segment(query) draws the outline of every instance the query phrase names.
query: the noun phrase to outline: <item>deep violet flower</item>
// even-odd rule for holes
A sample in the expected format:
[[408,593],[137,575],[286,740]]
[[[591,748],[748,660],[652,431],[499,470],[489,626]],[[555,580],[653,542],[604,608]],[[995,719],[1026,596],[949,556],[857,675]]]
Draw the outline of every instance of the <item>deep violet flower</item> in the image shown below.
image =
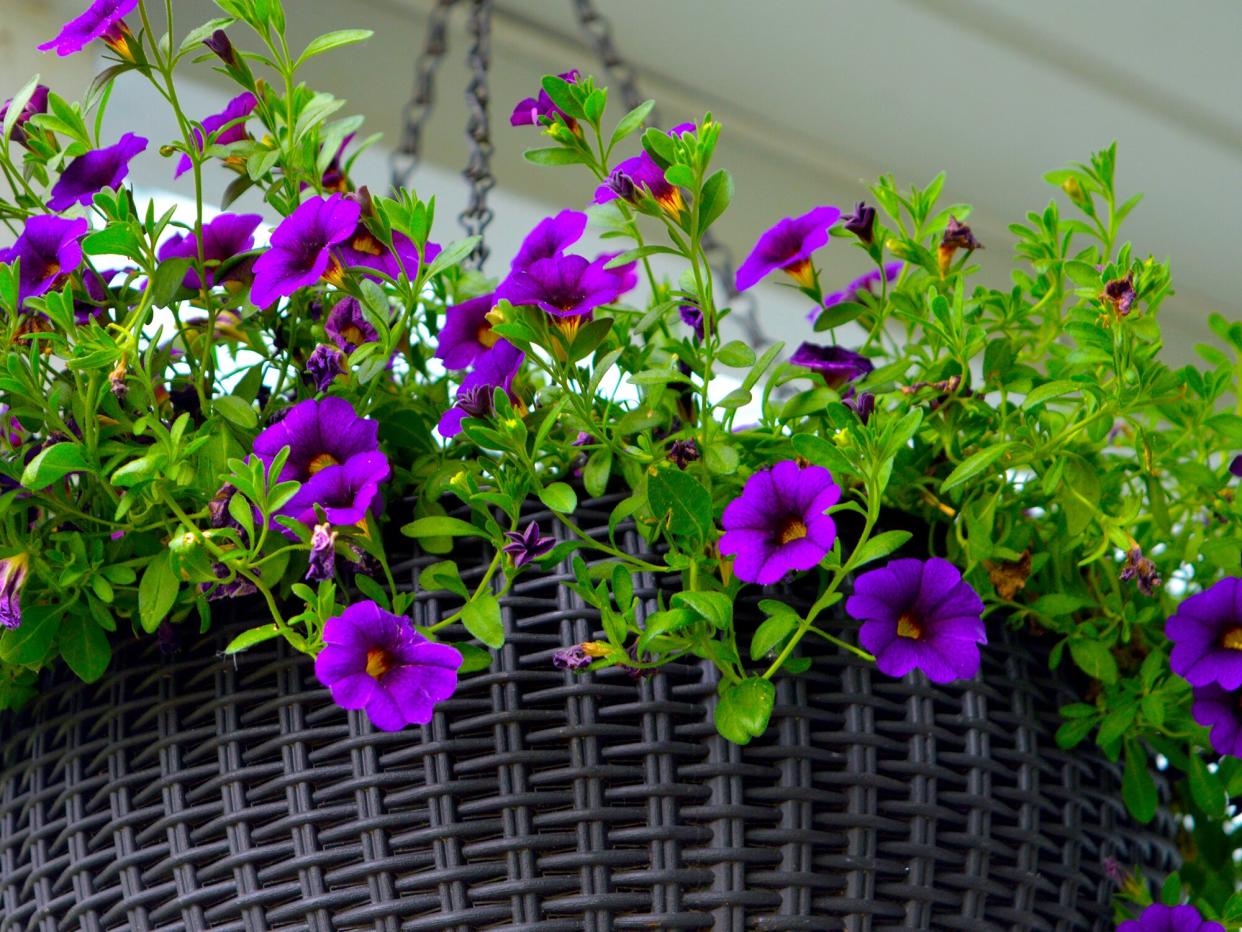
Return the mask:
[[782,269],[801,285],[809,288],[813,282],[813,268],[810,260],[813,253],[828,243],[830,229],[840,217],[840,210],[834,206],[819,206],[801,216],[783,219],[763,234],[752,251],[736,271],[735,286],[738,291],[745,291],[775,270]]
[[1169,660],[1173,671],[1196,687],[1215,683],[1230,691],[1242,687],[1242,578],[1229,577],[1219,581],[1205,591],[1192,595],[1181,602],[1176,612],[1166,623],[1165,634],[1174,644]]
[[353,234],[361,213],[361,206],[339,194],[327,198],[313,197],[304,202],[278,225],[271,237],[271,248],[260,257],[254,267],[255,276],[251,293],[252,302],[261,307],[267,307],[280,297],[287,297],[301,288],[315,284],[328,272],[333,260],[330,253],[331,247],[343,242]]
[[694,304],[681,304],[679,308],[679,314],[683,323],[692,329],[696,338],[700,341],[704,340],[705,333],[703,312],[699,306]]
[[[262,221],[261,216],[256,214],[222,214],[203,226],[203,257],[206,264],[207,288],[232,278],[235,268],[229,270],[217,283],[216,273],[210,266],[226,262],[254,248],[254,232]],[[186,258],[197,260],[199,251],[197,236],[192,232],[175,235],[160,246],[158,256],[161,261],[174,258]],[[183,283],[186,288],[197,290],[202,286],[197,270],[192,265],[187,271]]]
[[[846,301],[856,301],[864,294],[874,294],[874,289],[883,281],[891,283],[899,277],[904,267],[904,263],[900,261],[884,263],[883,268],[874,268],[848,283],[843,289],[826,295],[823,301],[823,308],[828,308]],[[813,322],[821,314],[822,308],[814,308],[807,317]]]
[[516,271],[498,287],[495,298],[508,300],[515,305],[533,305],[556,317],[573,317],[585,315],[597,307],[614,302],[637,285],[634,262],[612,269],[605,268],[615,255],[604,254],[592,262],[580,256],[570,255],[536,260],[528,268]]
[[585,212],[567,209],[540,221],[526,236],[511,263],[511,272],[527,268],[537,260],[559,257],[565,250],[579,241],[584,233],[588,220]]
[[66,219],[50,215],[35,215],[28,219],[22,232],[12,247],[0,251],[0,263],[11,264],[16,261],[20,262],[18,303],[20,308],[28,298],[40,296],[46,293],[65,276],[73,272],[81,265],[83,256],[80,241],[89,228],[86,219]]
[[321,182],[324,190],[342,193],[347,192],[351,186],[345,166],[344,154],[355,137],[355,133],[350,133],[343,138],[337,150],[324,171]]
[[207,38],[203,40],[203,45],[215,54],[226,66],[235,66],[238,62],[236,51],[225,31],[221,29],[217,29]]
[[212,568],[219,582],[204,582],[199,585],[200,591],[206,593],[208,602],[229,598],[239,598],[255,594],[259,590],[251,581],[240,575],[234,574],[231,580],[229,567],[222,563],[216,562]]
[[875,396],[870,392],[864,392],[856,394],[851,387],[842,398],[842,403],[856,414],[862,424],[867,425],[875,409]]
[[846,230],[852,233],[864,244],[870,246],[873,241],[876,212],[875,208],[868,205],[864,202],[858,201],[853,213],[844,217],[843,225]]
[[0,626],[9,629],[19,628],[22,621],[20,599],[28,574],[29,557],[24,552],[0,560]]
[[311,537],[311,549],[308,560],[308,569],[304,578],[309,581],[322,581],[332,579],[335,571],[335,546],[338,533],[328,524],[316,524]]
[[508,542],[501,550],[510,556],[515,567],[519,568],[551,551],[555,544],[554,537],[542,536],[538,523],[532,520],[523,531],[510,531],[504,532]]
[[445,322],[438,336],[438,344],[435,357],[442,360],[446,368],[458,370],[467,368],[479,357],[501,342],[499,335],[494,332],[488,316],[495,304],[495,294],[489,293],[471,299],[447,309]]
[[858,633],[862,646],[874,654],[879,671],[898,678],[919,667],[933,683],[944,683],[977,675],[980,665],[979,645],[987,643],[982,600],[951,563],[937,557],[928,560],[898,559],[879,569],[864,573],[855,580],[853,595],[846,601],[846,613],[862,623]]
[[719,543],[720,553],[735,556],[733,571],[740,580],[766,585],[776,583],[791,571],[806,570],[816,566],[830,550],[836,537],[835,522],[825,512],[839,500],[841,491],[826,468],[818,466],[800,467],[794,460],[785,460],[748,478],[741,495],[727,505],[722,516],[723,535]]
[[1112,280],[1106,283],[1101,297],[1104,303],[1111,307],[1117,317],[1125,317],[1130,313],[1137,295],[1133,283],[1133,273],[1131,272],[1123,278]]
[[352,297],[345,297],[334,305],[327,317],[324,324],[327,335],[341,350],[351,353],[364,343],[375,342],[379,339],[378,333],[368,320],[359,300]]
[[59,56],[64,57],[77,53],[94,39],[102,38],[111,45],[127,31],[122,19],[136,8],[139,0],[93,0],[83,14],[65,24],[59,34],[51,40],[38,46],[41,51],[56,51]]
[[832,388],[839,388],[870,373],[875,368],[867,357],[846,348],[838,346],[825,346],[803,342],[789,359],[789,363],[809,369],[822,377],[827,385]]
[[[549,118],[558,113],[572,129],[577,123],[564,114],[553,102],[545,90],[540,89],[537,97],[528,97],[518,102],[515,106],[510,119],[511,126],[532,125],[540,125],[542,118]],[[568,83],[577,83],[579,73],[575,68],[558,76]]]
[[692,462],[697,461],[701,456],[695,439],[676,439],[670,446],[668,457],[678,468],[684,470]]
[[[381,274],[395,281],[404,272],[411,281],[417,277],[421,262],[418,247],[408,236],[398,231],[393,231],[393,249],[390,249],[371,232],[361,218],[368,208],[369,194],[366,203],[361,204],[360,218],[349,236],[345,237],[333,251],[333,255],[343,267],[359,270],[372,279]],[[440,245],[427,242],[425,261],[433,261],[440,252]],[[354,200],[358,195],[347,195],[348,199]]]
[[115,145],[88,152],[74,159],[65,169],[52,189],[48,205],[51,210],[61,212],[77,204],[89,205],[99,191],[119,187],[129,172],[129,162],[148,147],[148,139],[126,132]]
[[1153,904],[1146,907],[1137,919],[1128,920],[1117,926],[1117,932],[1225,932],[1225,928],[1219,923],[1204,919],[1198,910],[1191,905],[1169,906],[1161,904]]
[[942,276],[947,272],[953,257],[958,249],[966,249],[968,253],[982,248],[982,244],[977,240],[969,226],[958,221],[955,217],[951,215],[938,248],[938,258],[939,266]]
[[[25,126],[33,115],[47,113],[49,88],[38,83],[14,123],[11,134],[11,139],[21,145],[25,145],[27,141]],[[14,101],[10,98],[0,109],[0,124],[3,123]]]
[[1197,723],[1210,729],[1209,740],[1214,750],[1221,754],[1242,758],[1242,689],[1227,690],[1215,683],[1193,688],[1194,701],[1192,708],[1192,716]]
[[556,669],[575,672],[589,667],[594,660],[583,648],[581,644],[576,644],[558,649],[552,655],[552,664]]
[[491,397],[497,387],[509,391],[513,380],[524,359],[524,354],[507,341],[499,341],[493,349],[479,357],[473,369],[458,388],[455,398],[455,403],[440,419],[437,428],[442,437],[450,438],[460,433],[462,420],[467,416],[479,416],[473,409],[468,412],[466,406],[481,406],[485,404],[489,414],[491,407]]
[[305,369],[306,375],[319,393],[326,392],[338,376],[344,374],[346,370],[343,361],[343,356],[339,349],[323,344],[318,344],[307,359]]
[[315,676],[330,690],[333,700],[344,709],[363,710],[374,726],[385,731],[396,731],[409,724],[425,724],[431,720],[435,703],[451,696],[457,686],[457,673],[462,661],[460,653],[450,645],[432,642],[415,630],[409,619],[385,611],[371,600],[353,604],[340,615],[327,620],[323,632],[324,647],[315,659]]
[[[218,132],[215,138],[215,144],[223,146],[249,138],[245,126],[245,121],[253,112],[257,105],[257,101],[253,94],[246,92],[229,101],[224,110],[205,118],[202,122],[202,130],[194,128],[194,135],[197,146],[200,150],[205,146],[205,136]],[[182,154],[175,172],[175,177],[179,178],[194,167],[189,154]]]
[[[666,180],[664,170],[644,151],[637,156],[624,160],[614,168],[606,182],[595,189],[594,200],[596,204],[603,204],[619,198],[631,203],[638,203],[643,193],[650,195],[666,213],[676,217],[684,207],[685,203],[680,189]],[[677,125],[668,131],[669,136],[676,137],[695,130],[696,126],[691,121]]]
[[90,270],[84,270],[82,277],[84,296],[78,297],[79,292],[75,288],[74,307],[75,324],[79,326],[86,326],[92,319],[101,320],[109,308],[110,298],[107,290],[117,276],[123,274],[121,269],[112,269],[96,273]]

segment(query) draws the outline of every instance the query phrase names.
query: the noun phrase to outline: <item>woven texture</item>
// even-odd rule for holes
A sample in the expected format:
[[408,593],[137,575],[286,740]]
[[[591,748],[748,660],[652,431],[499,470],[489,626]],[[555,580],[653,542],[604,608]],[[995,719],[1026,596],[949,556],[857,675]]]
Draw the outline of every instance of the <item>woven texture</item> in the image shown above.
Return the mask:
[[[708,666],[679,665],[637,682],[618,671],[573,676],[552,668],[553,650],[597,635],[597,620],[565,585],[567,566],[558,573],[523,576],[503,608],[508,637],[489,672],[468,677],[427,727],[386,735],[332,704],[306,659],[270,641],[231,661],[217,656],[228,629],[166,659],[149,639],[119,649],[110,673],[91,687],[60,677],[32,709],[4,723],[4,770],[0,777],[0,930],[376,930],[849,929],[1110,929],[1105,856],[1162,873],[1176,867],[1172,820],[1162,812],[1147,829],[1130,822],[1119,800],[1119,771],[1084,745],[1071,755],[1055,748],[1056,708],[1068,698],[1038,660],[994,626],[980,681],[944,687],[883,677],[849,655],[823,652],[808,675],[780,680],[771,729],[744,749],[717,737],[710,715],[717,679]],[[460,604],[442,594],[418,593],[416,622],[431,624]],[[577,520],[604,537],[611,502],[582,505]],[[419,557],[397,568],[409,586],[432,557]],[[656,580],[645,578],[637,591],[652,599]]]

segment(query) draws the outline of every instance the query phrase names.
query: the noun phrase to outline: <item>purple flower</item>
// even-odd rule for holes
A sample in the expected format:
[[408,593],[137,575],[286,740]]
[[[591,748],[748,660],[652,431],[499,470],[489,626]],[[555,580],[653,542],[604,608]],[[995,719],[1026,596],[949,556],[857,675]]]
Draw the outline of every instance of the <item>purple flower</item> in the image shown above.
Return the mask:
[[21,308],[28,298],[44,295],[59,281],[80,267],[83,255],[80,241],[88,229],[87,221],[81,218],[71,220],[48,215],[35,215],[28,219],[23,230],[12,247],[0,251],[0,263],[11,264],[16,261],[20,262],[18,303]]
[[1169,906],[1161,904],[1153,904],[1146,907],[1138,918],[1125,921],[1117,926],[1117,932],[1225,932],[1225,927],[1216,922],[1205,920],[1197,909],[1191,905]]
[[90,270],[85,270],[82,275],[84,296],[80,298],[75,287],[74,307],[75,323],[79,326],[87,326],[92,319],[101,320],[108,309],[111,300],[107,289],[116,277],[123,273],[119,268],[96,273]]
[[1176,612],[1166,623],[1165,634],[1175,644],[1169,658],[1172,670],[1196,687],[1215,683],[1230,691],[1242,687],[1242,579],[1230,577],[1221,580],[1205,591],[1191,596],[1181,602]]
[[814,252],[826,245],[829,239],[829,230],[840,216],[840,210],[833,206],[820,206],[799,217],[783,219],[761,236],[750,254],[737,270],[735,284],[737,291],[745,291],[775,270],[782,269],[804,287],[812,287],[814,280],[814,273],[810,258]]
[[498,288],[495,298],[508,300],[511,304],[536,306],[556,317],[572,317],[584,315],[597,307],[614,302],[636,285],[635,262],[613,269],[604,268],[615,256],[606,253],[592,262],[580,256],[570,255],[536,260],[527,268],[516,271]]
[[[35,87],[31,96],[16,119],[11,134],[11,139],[21,145],[26,145],[27,139],[24,127],[33,115],[47,113],[49,88],[40,84]],[[5,120],[13,100],[9,99],[0,109],[0,125]]]
[[238,59],[235,50],[225,31],[221,29],[216,29],[211,36],[203,40],[203,44],[211,51],[227,66],[236,66]]
[[862,424],[866,425],[874,412],[875,406],[875,396],[869,392],[864,392],[856,395],[851,387],[842,398],[842,403],[856,414]]
[[279,297],[291,295],[299,289],[315,284],[324,276],[333,260],[330,253],[332,247],[346,240],[353,234],[361,213],[361,205],[338,194],[328,198],[312,197],[303,203],[279,224],[271,236],[271,248],[260,257],[254,267],[255,276],[251,293],[252,302],[261,307],[267,307]]
[[445,438],[450,438],[460,433],[462,420],[467,416],[479,416],[472,410],[467,412],[466,405],[480,405],[485,402],[489,414],[491,407],[491,398],[495,388],[502,388],[508,391],[524,359],[524,354],[507,341],[499,341],[492,350],[479,357],[473,370],[458,388],[455,403],[440,419],[436,430]]
[[1242,478],[1242,454],[1241,454],[1234,457],[1229,466],[1229,471],[1233,476]]
[[114,40],[124,28],[123,17],[132,12],[138,4],[138,0],[93,0],[84,13],[64,25],[60,33],[53,39],[37,47],[42,51],[55,50],[59,56],[64,57],[77,53],[93,40],[102,37],[105,41]]
[[380,507],[380,487],[390,476],[391,470],[386,456],[379,452],[356,455],[340,465],[323,469],[310,478],[279,512],[308,526],[314,526],[317,520],[315,504],[321,507],[329,523],[340,526],[361,524],[366,518],[368,511]]
[[829,387],[837,389],[870,373],[874,367],[868,358],[846,348],[838,346],[825,346],[804,342],[789,359],[790,364],[804,367],[820,375]]
[[[882,279],[889,283],[896,281],[905,266],[900,260],[884,264],[882,268],[874,268],[850,282],[842,290],[828,294],[823,301],[823,309],[848,301],[856,301],[864,294],[873,294],[875,286],[879,285]],[[822,308],[814,308],[807,317],[813,322],[820,315]]]
[[1192,716],[1197,723],[1211,729],[1209,737],[1212,748],[1220,754],[1242,758],[1242,689],[1228,690],[1215,683],[1193,688]]
[[119,187],[129,172],[129,162],[148,147],[148,139],[126,132],[114,146],[88,152],[74,159],[64,170],[52,190],[48,205],[51,210],[59,212],[66,210],[76,204],[89,205],[98,192]]
[[511,557],[515,568],[519,568],[534,560],[547,554],[555,545],[555,538],[542,536],[537,522],[531,521],[523,531],[506,531],[505,536],[509,542],[501,550]]
[[685,470],[691,462],[696,461],[701,457],[696,441],[692,439],[678,439],[671,444],[668,454],[668,459],[674,463],[680,469]]
[[876,211],[874,207],[869,206],[864,202],[858,201],[853,214],[845,215],[843,225],[846,230],[852,233],[863,243],[868,246],[872,245],[873,240]]
[[258,590],[250,580],[234,573],[230,579],[230,569],[223,563],[215,563],[212,568],[217,578],[222,581],[216,583],[206,582],[200,583],[199,590],[207,594],[208,601],[214,601],[227,598],[239,598],[255,594]]
[[[363,270],[364,274],[373,279],[380,275],[396,281],[403,271],[411,281],[417,277],[421,262],[417,245],[406,235],[398,231],[393,232],[393,250],[389,248],[372,233],[361,218],[369,209],[369,196],[363,188],[363,195],[346,195],[349,200],[358,202],[360,206],[359,219],[350,235],[344,238],[333,251],[335,257],[343,267]],[[427,242],[425,261],[433,261],[440,251],[439,245]]]
[[1117,317],[1127,317],[1131,310],[1137,295],[1133,285],[1133,273],[1131,272],[1124,278],[1112,280],[1106,283],[1102,296],[1102,300],[1113,309]]
[[800,467],[795,461],[787,460],[753,475],[747,481],[741,495],[729,503],[723,511],[722,524],[725,531],[719,543],[720,554],[735,555],[733,571],[740,580],[766,585],[776,583],[790,572],[815,567],[830,550],[836,537],[835,522],[825,512],[840,499],[840,490],[827,469],[817,466]]
[[585,652],[581,644],[576,644],[558,649],[553,653],[552,660],[553,665],[556,669],[574,672],[587,668],[593,662],[593,658]]
[[408,724],[425,724],[431,720],[435,703],[451,696],[457,686],[457,673],[462,661],[460,653],[449,645],[432,642],[415,630],[409,619],[389,613],[370,600],[354,604],[325,623],[323,633],[324,646],[314,661],[316,677],[330,690],[333,700],[344,709],[363,710],[374,726],[385,731],[398,731]]
[[0,441],[6,441],[11,447],[17,447],[22,443],[24,430],[20,422],[12,413],[9,405],[0,403]]
[[694,304],[681,304],[679,308],[679,314],[683,323],[691,328],[699,341],[703,340],[705,335],[704,322],[704,316],[700,307]]
[[20,598],[27,579],[29,560],[28,554],[20,553],[0,560],[0,626],[9,629],[17,629],[22,623]]
[[350,182],[344,166],[344,153],[355,137],[354,132],[345,136],[324,172],[320,183],[325,190],[343,193],[350,189]]
[[321,581],[333,579],[335,569],[335,546],[338,533],[328,524],[316,524],[311,537],[311,549],[308,561],[308,569],[304,579],[310,581]]
[[338,350],[324,344],[318,344],[307,359],[305,370],[307,376],[318,392],[326,392],[338,375],[344,374],[345,370],[342,353]]
[[[571,127],[576,126],[576,122],[564,114],[552,101],[546,91],[541,89],[537,98],[528,97],[518,102],[511,115],[510,122],[512,126],[531,125],[540,125],[543,118],[551,119],[554,114],[560,115],[567,125]],[[579,75],[578,70],[573,69],[558,76],[570,84],[577,83]]]
[[537,260],[560,257],[566,249],[580,241],[589,219],[583,211],[564,210],[554,216],[545,218],[538,223],[524,239],[521,246],[511,262],[511,272],[526,269]]
[[1154,588],[1162,584],[1157,568],[1153,561],[1144,556],[1140,548],[1134,547],[1127,554],[1119,580],[1124,581],[1135,580],[1137,587],[1142,594],[1149,596],[1154,595]]
[[[254,245],[254,232],[262,221],[261,216],[256,214],[222,214],[203,226],[203,257],[206,264],[210,266],[227,262],[251,250]],[[199,252],[197,236],[192,232],[175,235],[161,245],[157,256],[161,261],[176,258],[198,259]],[[187,271],[183,283],[184,287],[199,291],[201,284],[197,270],[192,266]],[[206,269],[207,287],[232,279],[236,270],[235,266],[217,282],[215,272],[210,268]]]
[[[223,111],[206,117],[202,122],[202,129],[194,128],[194,135],[199,151],[204,148],[204,136],[219,132],[214,141],[216,145],[225,146],[249,138],[244,125],[246,120],[253,112],[258,103],[253,94],[246,92],[230,100]],[[193,168],[193,162],[188,154],[182,154],[174,176],[178,178]]]
[[364,343],[375,342],[379,339],[378,333],[368,320],[358,299],[351,297],[346,297],[333,306],[325,321],[325,331],[330,339],[342,350],[351,353]]
[[488,315],[495,304],[495,294],[488,293],[447,309],[445,323],[439,334],[435,356],[443,361],[446,368],[458,370],[467,368],[478,358],[489,351],[500,342],[500,337],[493,330]]
[[[619,198],[633,204],[638,202],[644,193],[654,199],[665,212],[675,218],[686,205],[680,189],[665,179],[665,171],[645,151],[637,156],[624,160],[613,169],[607,181],[596,189],[594,197],[595,204],[603,204]],[[675,138],[687,132],[693,132],[696,128],[695,123],[681,123],[668,131],[668,135]]]
[[982,248],[982,244],[976,239],[969,226],[958,221],[955,216],[951,216],[942,237],[938,250],[938,258],[941,275],[946,274],[953,257],[958,249],[965,249],[969,252]]
[[866,649],[875,654],[879,671],[898,678],[918,667],[935,684],[976,676],[980,666],[979,645],[987,643],[982,600],[951,563],[937,557],[929,560],[900,559],[858,577],[846,606],[847,614],[860,621],[859,640]]

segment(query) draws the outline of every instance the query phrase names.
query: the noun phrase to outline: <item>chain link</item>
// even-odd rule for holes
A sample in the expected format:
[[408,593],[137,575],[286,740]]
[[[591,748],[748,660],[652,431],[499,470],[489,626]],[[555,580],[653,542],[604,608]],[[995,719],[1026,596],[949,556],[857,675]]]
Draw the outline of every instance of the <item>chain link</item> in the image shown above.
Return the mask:
[[492,0],[472,0],[468,27],[471,40],[467,61],[471,74],[465,95],[468,114],[466,135],[469,153],[464,175],[470,187],[468,205],[458,217],[467,234],[480,236],[480,240],[471,257],[475,268],[481,268],[490,251],[482,239],[495,214],[487,204],[487,195],[497,184],[490,168],[494,149],[490,136],[488,69],[490,65],[490,40]]
[[436,73],[448,46],[448,28],[449,14],[459,0],[439,0],[429,15],[424,47],[416,66],[414,90],[410,99],[403,108],[400,141],[389,156],[390,184],[393,192],[408,186],[420,158],[423,130],[434,106]]

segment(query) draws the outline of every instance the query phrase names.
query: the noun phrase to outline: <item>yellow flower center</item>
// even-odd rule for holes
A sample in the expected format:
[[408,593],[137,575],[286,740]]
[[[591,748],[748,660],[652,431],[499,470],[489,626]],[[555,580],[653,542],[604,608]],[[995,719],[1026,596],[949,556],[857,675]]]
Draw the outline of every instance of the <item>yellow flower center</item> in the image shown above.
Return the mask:
[[807,525],[799,518],[790,518],[785,523],[778,536],[780,544],[784,545],[806,537],[808,533]]
[[351,244],[356,251],[375,256],[383,255],[385,250],[383,244],[375,237],[368,232],[364,232],[355,236]]
[[380,680],[389,672],[390,668],[386,653],[380,649],[373,649],[367,652],[367,661],[365,672],[374,679]]
[[366,341],[359,327],[349,324],[339,330],[341,336],[348,343],[356,347],[362,345]]
[[788,274],[800,285],[808,288],[814,286],[814,270],[810,259],[800,259],[782,268]]
[[923,636],[923,629],[914,616],[912,612],[905,612],[898,618],[897,629],[898,636],[917,640]]
[[1225,631],[1221,638],[1221,646],[1227,649],[1234,650],[1242,650],[1242,626],[1236,626]]
[[495,333],[490,323],[488,321],[478,328],[475,336],[478,343],[486,348],[491,348],[499,341],[499,335]]
[[668,191],[663,193],[660,197],[656,198],[657,202],[666,213],[675,218],[685,209],[685,203],[683,197],[679,188],[673,187]]
[[309,474],[313,476],[323,469],[334,465],[338,465],[338,461],[329,453],[321,453],[312,459],[309,464],[308,469]]

